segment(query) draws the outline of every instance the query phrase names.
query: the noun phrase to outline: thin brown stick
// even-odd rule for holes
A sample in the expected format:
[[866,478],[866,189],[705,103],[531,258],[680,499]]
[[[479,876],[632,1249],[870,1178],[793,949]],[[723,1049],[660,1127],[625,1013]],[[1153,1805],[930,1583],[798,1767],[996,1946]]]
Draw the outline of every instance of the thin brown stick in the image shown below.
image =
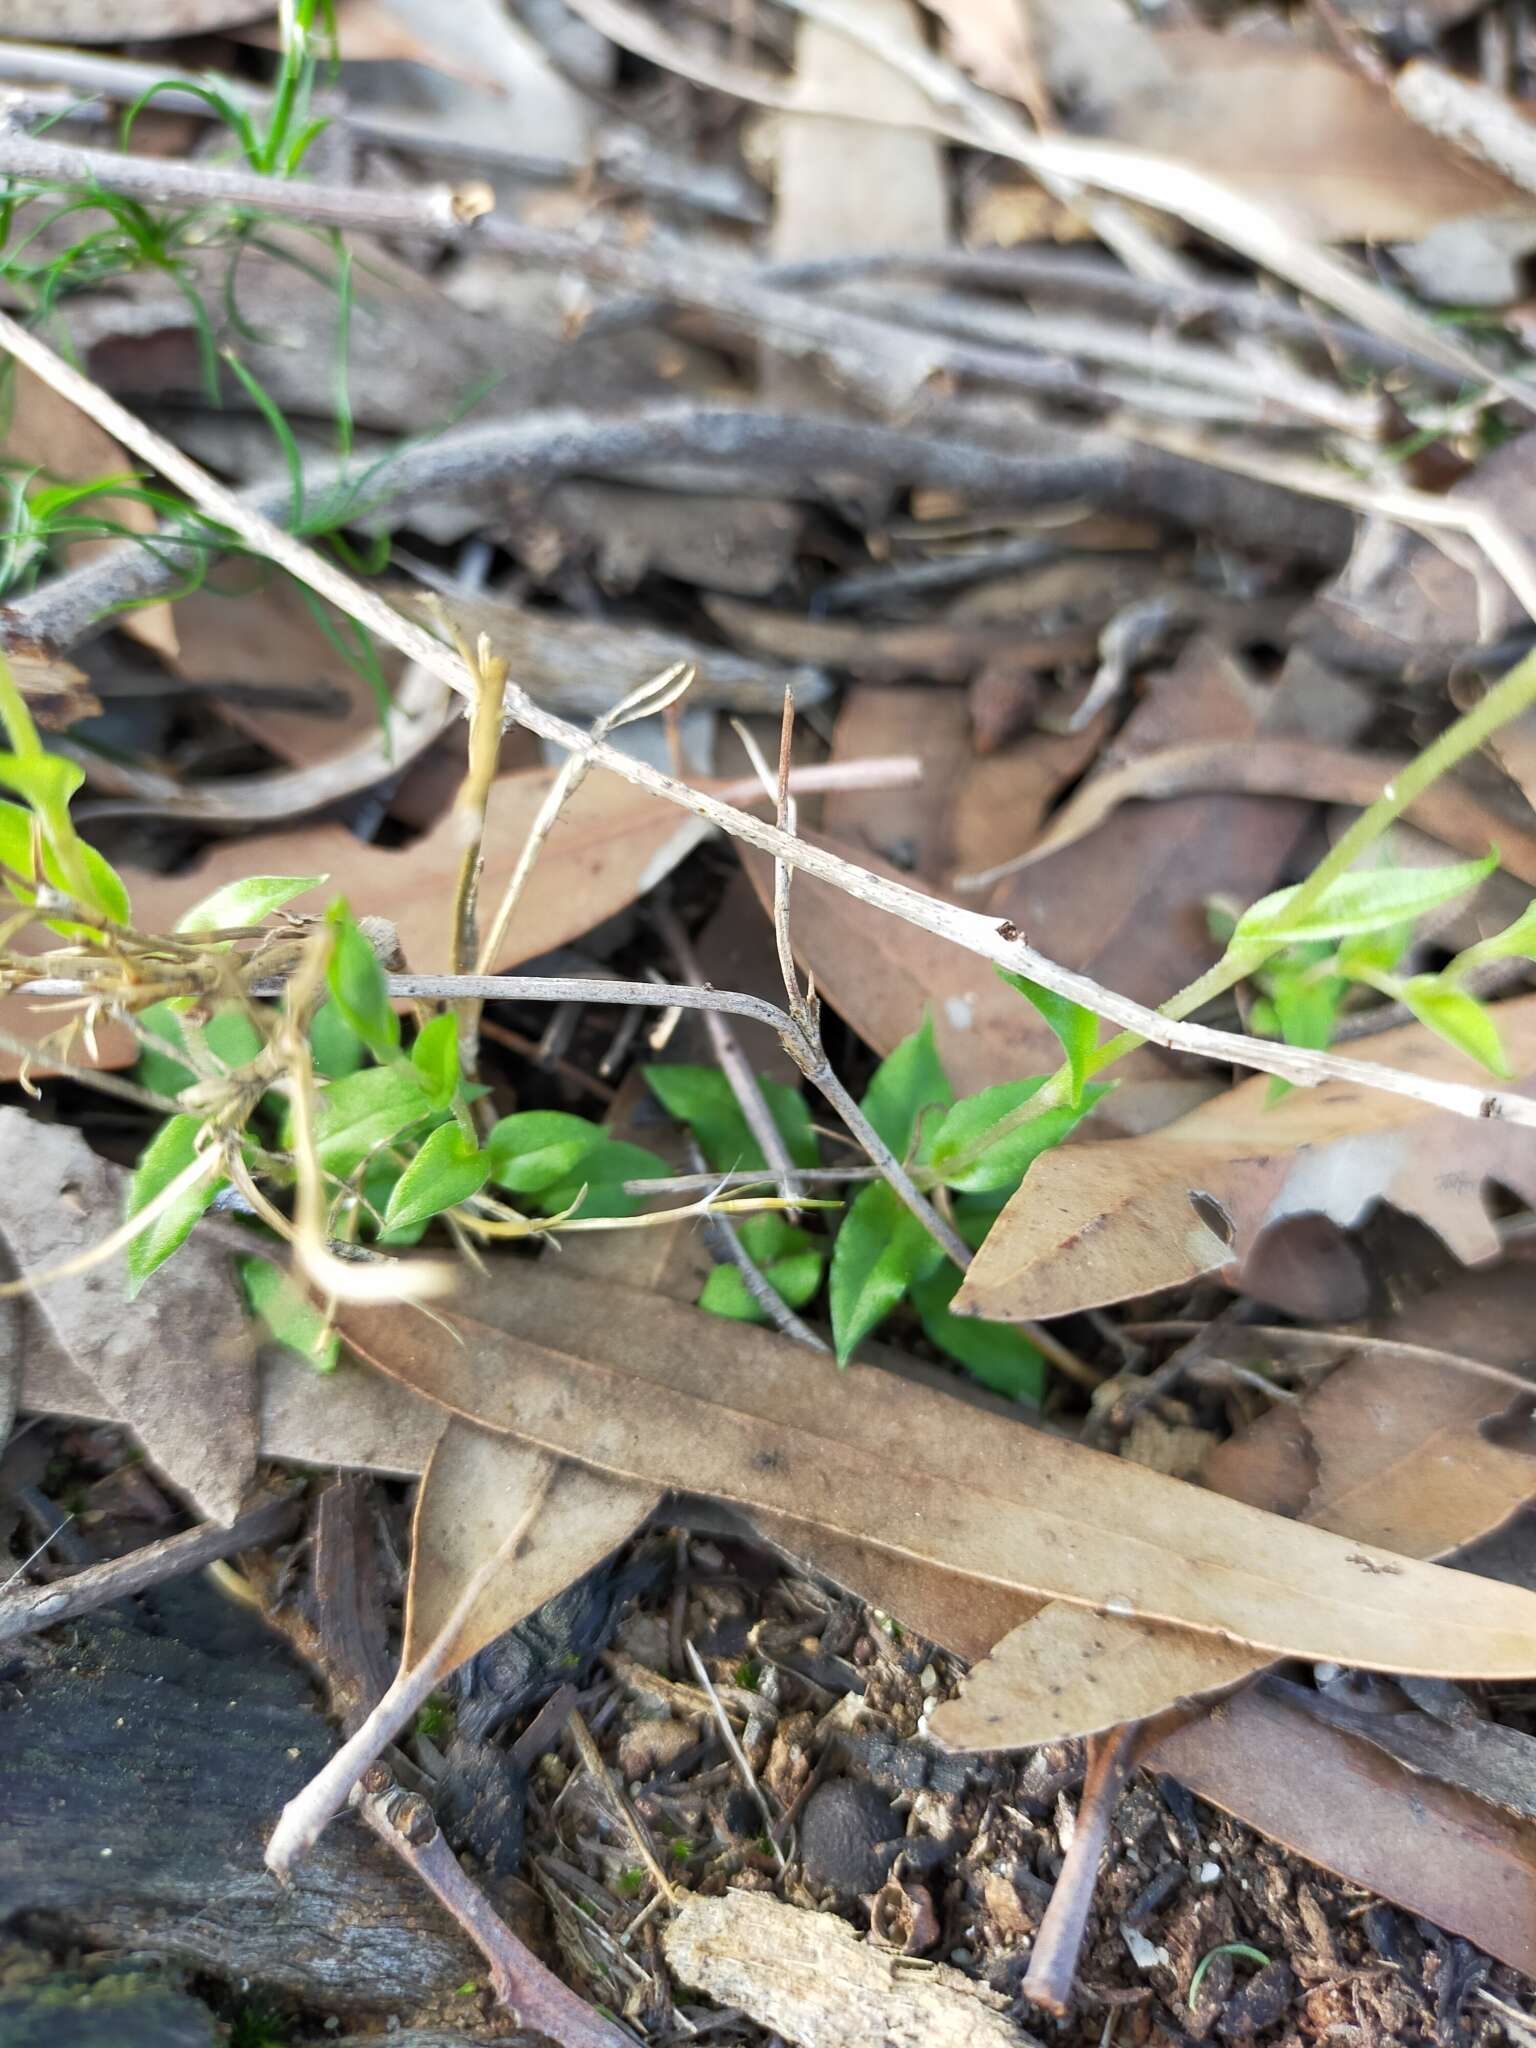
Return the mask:
[[245,1550],[275,1541],[289,1534],[300,1520],[300,1502],[292,1497],[261,1503],[227,1526],[211,1524],[135,1549],[124,1556],[89,1565],[65,1578],[40,1586],[27,1586],[0,1596],[0,1642],[5,1642],[72,1619]]
[[1117,1804],[1134,1770],[1147,1723],[1123,1723],[1103,1735],[1089,1738],[1088,1768],[1078,1809],[1076,1829],[1039,1928],[1022,1989],[1025,1998],[1057,2019],[1065,2019],[1070,2010],[1074,1980],[1101,1861]]
[[[1036,981],[1155,1044],[1282,1075],[1305,1086],[1333,1078],[1413,1097],[1467,1116],[1536,1123],[1536,1101],[1259,1040],[1169,1018],[1063,967],[1031,948],[1016,929],[866,871],[707,795],[584,733],[531,701],[521,689],[509,688],[506,709],[512,719],[570,752],[589,754],[593,762],[860,900]],[[469,681],[458,658],[331,562],[247,507],[197,465],[11,319],[0,313],[0,345],[188,494],[203,510],[464,695]],[[825,1062],[806,1076],[833,1096],[851,1128],[868,1125]],[[912,1190],[926,1225],[948,1247],[959,1243]],[[883,1148],[882,1165],[900,1193],[901,1166]]]
[[491,1987],[498,2001],[512,2013],[520,2027],[560,2043],[562,2048],[635,2048],[635,2037],[589,2006],[538,1961],[492,1907],[448,1848],[431,1808],[422,1795],[403,1791],[383,1764],[371,1765],[352,1802],[364,1823],[404,1861],[481,1951],[489,1964]]

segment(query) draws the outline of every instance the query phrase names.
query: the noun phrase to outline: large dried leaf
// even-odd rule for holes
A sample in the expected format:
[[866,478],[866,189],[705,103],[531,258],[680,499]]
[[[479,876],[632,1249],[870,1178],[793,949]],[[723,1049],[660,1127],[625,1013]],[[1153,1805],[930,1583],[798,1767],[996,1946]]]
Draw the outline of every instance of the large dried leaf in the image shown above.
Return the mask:
[[[1244,1255],[1264,1226],[1289,1213],[1319,1212],[1348,1227],[1380,1199],[1419,1216],[1468,1264],[1496,1257],[1501,1245],[1482,1192],[1490,1179],[1536,1199],[1536,1156],[1523,1128],[1495,1121],[1467,1122],[1414,1101],[1332,1082],[1268,1103],[1269,1083],[1260,1076],[1147,1136],[1059,1148],[1041,1158],[993,1228],[955,1298],[956,1311],[1001,1319],[1048,1318],[1178,1285]],[[1466,1058],[1416,1024],[1383,1033],[1371,1041],[1371,1057],[1382,1064],[1435,1079],[1466,1079]],[[1536,1070],[1536,996],[1494,1006],[1515,1072]],[[1224,1216],[1232,1234],[1209,1227]]]
[[[474,1603],[454,1627],[447,1669],[460,1664],[597,1565],[636,1532],[660,1500],[660,1491],[557,1460],[509,1437],[493,1435],[453,1417],[433,1451],[417,1495],[401,1664],[413,1666],[446,1630],[466,1586],[498,1558],[502,1568],[488,1577]],[[522,1529],[526,1509],[536,1504],[534,1520]]]
[[274,0],[5,0],[0,10],[0,26],[7,36],[63,43],[97,43],[163,39],[211,33],[248,23],[274,12]]
[[1405,1771],[1374,1747],[1316,1717],[1302,1689],[1271,1679],[1161,1741],[1145,1761],[1265,1834],[1353,1883],[1390,1898],[1526,1973],[1536,1972],[1536,1829],[1465,1791]]
[[[109,1414],[135,1434],[156,1467],[214,1520],[233,1521],[255,1469],[257,1438],[255,1357],[227,1252],[196,1238],[130,1302],[126,1297],[126,1268],[121,1256],[40,1289],[27,1307],[97,1390]],[[73,1127],[39,1123],[17,1108],[0,1109],[0,1234],[19,1273],[40,1272],[86,1252],[118,1224],[123,1212],[127,1174],[95,1155]]]
[[[1512,1376],[1450,1355],[1367,1342],[1297,1407],[1278,1408],[1212,1452],[1201,1475],[1205,1484],[1260,1508],[1423,1559],[1449,1556],[1498,1528],[1536,1492],[1536,1461],[1518,1436],[1512,1442],[1499,1424],[1512,1403],[1528,1407],[1530,1390]],[[1223,1690],[1265,1668],[1237,1646],[1071,1608],[1057,1602],[1027,1618],[970,1672],[957,1699],[939,1706],[929,1724],[935,1738],[960,1751],[1018,1746],[1143,1718],[1178,1700]],[[1254,1335],[1253,1356],[1262,1357],[1262,1341]]]
[[[1294,1524],[992,1416],[870,1368],[832,1374],[819,1357],[768,1332],[714,1324],[676,1304],[630,1296],[619,1331],[625,1363],[605,1365],[584,1354],[579,1328],[563,1323],[552,1346],[449,1310],[450,1343],[436,1324],[392,1309],[346,1308],[339,1327],[360,1355],[466,1419],[651,1486],[690,1490],[796,1519],[950,1570],[1020,1590],[1209,1631],[1266,1649],[1407,1671],[1522,1675],[1536,1668],[1536,1598]],[[519,1283],[515,1319],[528,1327]],[[482,1315],[498,1303],[476,1298]]]

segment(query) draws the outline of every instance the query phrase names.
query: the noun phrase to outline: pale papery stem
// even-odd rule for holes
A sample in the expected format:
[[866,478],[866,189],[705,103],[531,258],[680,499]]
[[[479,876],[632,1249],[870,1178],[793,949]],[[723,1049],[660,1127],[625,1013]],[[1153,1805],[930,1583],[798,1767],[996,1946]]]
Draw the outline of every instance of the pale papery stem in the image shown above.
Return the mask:
[[[519,688],[509,687],[505,710],[514,721],[569,751],[589,752],[594,763],[858,900],[1040,983],[1153,1044],[1275,1074],[1304,1087],[1335,1080],[1410,1097],[1475,1119],[1499,1118],[1536,1126],[1536,1102],[1506,1092],[1432,1080],[1366,1062],[1265,1042],[1164,1016],[1038,953],[1015,928],[859,868],[582,733],[579,728],[538,706]],[[0,345],[186,493],[200,508],[466,697],[470,681],[456,656],[312,549],[248,508],[195,463],[6,315],[0,313]],[[456,991],[506,996],[508,987]]]

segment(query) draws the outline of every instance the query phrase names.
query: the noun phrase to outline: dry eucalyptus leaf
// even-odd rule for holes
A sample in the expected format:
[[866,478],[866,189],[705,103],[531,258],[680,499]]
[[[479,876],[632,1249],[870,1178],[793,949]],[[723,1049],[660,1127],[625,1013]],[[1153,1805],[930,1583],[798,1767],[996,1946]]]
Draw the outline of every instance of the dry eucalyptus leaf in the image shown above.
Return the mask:
[[[1259,1076],[1148,1136],[1061,1147],[1040,1158],[987,1237],[955,1300],[956,1311],[997,1319],[1044,1319],[1177,1286],[1243,1256],[1264,1226],[1292,1213],[1319,1212],[1347,1227],[1381,1199],[1420,1217],[1467,1264],[1494,1258],[1501,1245],[1482,1192],[1490,1179],[1536,1200],[1536,1160],[1529,1137],[1519,1126],[1454,1118],[1405,1096],[1379,1094],[1336,1081],[1291,1093],[1269,1106],[1269,1082]],[[1467,1079],[1466,1057],[1417,1024],[1382,1033],[1369,1042],[1372,1060],[1431,1079]],[[1536,1071],[1536,996],[1493,1006],[1515,1073]]]
[[[129,1301],[121,1255],[40,1289],[28,1304],[78,1369],[94,1383],[110,1416],[133,1432],[158,1470],[215,1521],[233,1521],[254,1472],[258,1438],[255,1354],[228,1252],[195,1237]],[[95,1155],[74,1128],[38,1122],[17,1108],[0,1109],[0,1234],[19,1273],[39,1273],[89,1250],[119,1224],[128,1175]]]
[[869,1368],[831,1374],[822,1359],[772,1333],[719,1324],[675,1304],[634,1298],[625,1331],[627,1364],[596,1365],[566,1332],[556,1350],[451,1309],[443,1318],[452,1334],[401,1310],[348,1305],[337,1326],[357,1354],[473,1422],[651,1486],[691,1491],[806,1521],[921,1561],[1019,1590],[1219,1634],[1270,1651],[1436,1675],[1524,1676],[1536,1670],[1536,1595],[1459,1575],[1274,1517],[999,1418]]
[[[1423,1559],[1451,1555],[1500,1527],[1536,1492],[1536,1459],[1518,1431],[1512,1439],[1502,1427],[1508,1410],[1528,1411],[1532,1392],[1514,1376],[1451,1355],[1366,1341],[1296,1408],[1282,1405],[1213,1451],[1201,1476],[1205,1485],[1274,1513]],[[1043,1607],[972,1668],[958,1697],[936,1709],[929,1726],[934,1738],[960,1751],[1020,1746],[1145,1717],[1178,1700],[1219,1691],[1265,1668],[1238,1646],[1056,1604]],[[1232,1341],[1261,1361],[1267,1338],[1235,1330]]]
[[167,39],[211,33],[242,25],[275,13],[277,0],[0,0],[0,32],[15,38],[63,43],[110,43]]
[[401,1664],[414,1665],[442,1634],[470,1580],[512,1543],[529,1503],[547,1489],[516,1553],[488,1580],[468,1613],[459,1617],[445,1670],[456,1667],[597,1565],[636,1532],[659,1502],[661,1492],[579,1466],[561,1463],[515,1439],[490,1434],[452,1416],[427,1465],[416,1501]]

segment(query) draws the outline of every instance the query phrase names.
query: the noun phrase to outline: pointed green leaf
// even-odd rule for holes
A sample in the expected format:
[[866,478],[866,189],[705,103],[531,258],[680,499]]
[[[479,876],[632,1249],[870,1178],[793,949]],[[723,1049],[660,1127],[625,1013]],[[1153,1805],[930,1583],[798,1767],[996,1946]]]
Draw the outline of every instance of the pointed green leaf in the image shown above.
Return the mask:
[[361,1039],[348,1023],[334,1000],[328,1000],[315,1012],[309,1027],[310,1048],[316,1071],[327,1080],[337,1080],[356,1072],[363,1066],[366,1050]]
[[873,1074],[861,1106],[878,1134],[898,1159],[906,1160],[916,1133],[922,1133],[917,1157],[923,1157],[939,1119],[923,1114],[936,1106],[947,1109],[955,1098],[938,1056],[931,1017],[925,1017],[920,1029],[896,1046]]
[[400,1046],[400,1024],[388,998],[386,978],[370,945],[339,899],[326,913],[336,932],[327,972],[328,985],[342,1015],[376,1056],[386,1057]]
[[315,1140],[321,1164],[328,1172],[346,1177],[374,1151],[402,1135],[432,1111],[432,1102],[416,1069],[404,1065],[364,1069],[330,1084],[321,1095]]
[[179,918],[175,928],[178,933],[195,933],[255,926],[291,900],[319,886],[326,877],[254,876],[233,881],[214,891]]
[[316,1306],[288,1273],[264,1257],[240,1257],[238,1264],[248,1307],[264,1324],[273,1339],[295,1353],[317,1372],[330,1373],[338,1363],[340,1339]]
[[1536,959],[1536,901],[1532,901],[1513,923],[1456,956],[1444,971],[1447,976],[1458,979],[1471,969],[1491,961],[1513,957]]
[[1276,979],[1272,999],[1279,1036],[1290,1046],[1324,1051],[1331,1042],[1341,1003],[1349,985],[1342,976],[1327,976],[1315,979],[1306,974]]
[[1484,1005],[1466,991],[1446,986],[1439,976],[1426,975],[1409,978],[1397,984],[1395,992],[1421,1022],[1503,1080],[1513,1076],[1494,1017]]
[[1096,1015],[1070,999],[1048,989],[1020,974],[997,966],[996,971],[1002,980],[1026,998],[1040,1014],[1060,1042],[1071,1076],[1073,1105],[1081,1103],[1086,1080],[1087,1060],[1098,1044],[1099,1024]]
[[[218,1191],[228,1182],[215,1172],[211,1159],[207,1175],[188,1189],[128,1244],[129,1299],[134,1298],[150,1275],[181,1246]],[[142,1155],[129,1184],[125,1215],[131,1220],[191,1166],[197,1155],[197,1141],[204,1119],[187,1115],[167,1119]]]
[[964,1276],[947,1261],[929,1277],[915,1284],[911,1291],[925,1333],[934,1344],[965,1367],[977,1380],[999,1394],[1038,1406],[1044,1396],[1047,1374],[1045,1358],[1016,1325],[955,1315],[949,1305]]
[[532,1111],[512,1114],[499,1120],[486,1138],[485,1149],[491,1160],[491,1180],[516,1195],[534,1195],[578,1177],[581,1162],[609,1141],[601,1125],[566,1112]]
[[[646,1081],[668,1112],[693,1131],[710,1166],[719,1171],[752,1170],[767,1163],[724,1073],[707,1066],[658,1064],[643,1069]],[[784,1138],[790,1157],[798,1166],[815,1166],[819,1156],[809,1108],[799,1090],[761,1076],[759,1082],[772,1119]]]
[[435,1106],[445,1107],[451,1102],[462,1076],[458,1040],[458,1018],[450,1012],[434,1017],[418,1032],[411,1051],[412,1063],[421,1075]]
[[1017,1183],[1040,1154],[1058,1144],[1108,1091],[1108,1083],[1086,1086],[1080,1106],[1062,1105],[1045,1111],[996,1140],[965,1166],[947,1170],[947,1164],[972,1150],[1002,1118],[1031,1098],[1043,1087],[1045,1076],[995,1086],[954,1104],[935,1133],[928,1162],[948,1186],[969,1193],[987,1192]]
[[1251,906],[1238,921],[1232,944],[1234,951],[1374,932],[1387,925],[1414,920],[1478,885],[1497,865],[1496,853],[1482,859],[1426,869],[1385,868],[1342,875],[1309,908],[1294,916],[1289,910],[1302,885],[1277,891]]
[[491,1161],[454,1120],[430,1133],[397,1181],[389,1199],[384,1218],[384,1230],[408,1229],[478,1194],[489,1176]]
[[858,1343],[896,1307],[911,1285],[932,1273],[945,1257],[941,1248],[882,1180],[864,1188],[848,1210],[835,1240],[830,1272],[829,1295],[838,1363],[846,1364]]
[[664,1177],[671,1171],[666,1162],[653,1153],[629,1143],[605,1138],[601,1144],[583,1157],[569,1179],[542,1190],[531,1198],[531,1205],[545,1215],[556,1215],[571,1207],[585,1187],[578,1214],[582,1219],[627,1217],[645,1207],[645,1198],[626,1194],[621,1183],[629,1179]]

